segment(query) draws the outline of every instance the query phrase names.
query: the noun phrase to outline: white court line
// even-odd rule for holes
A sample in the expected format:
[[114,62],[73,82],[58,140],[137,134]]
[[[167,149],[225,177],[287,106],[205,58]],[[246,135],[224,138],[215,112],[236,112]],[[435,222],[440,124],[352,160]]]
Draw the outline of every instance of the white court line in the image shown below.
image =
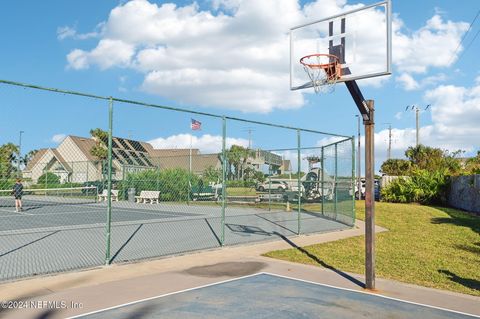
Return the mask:
[[271,273],[265,272],[261,273],[264,274],[292,280],[308,283],[321,286],[342,290],[356,293],[365,294],[391,300],[424,307],[435,309],[458,314],[470,316],[476,318],[480,318],[480,316],[472,314],[462,312],[440,307],[419,303],[409,301],[387,296],[366,291],[362,291],[341,287],[320,283],[302,279],[295,278],[287,276]]
[[256,273],[258,274],[253,274],[240,277],[226,280],[209,284],[199,286],[182,290],[177,291],[156,296],[143,299],[119,305],[106,308],[75,316],[71,317],[67,317],[67,319],[81,318],[82,317],[94,314],[111,310],[123,307],[132,305],[143,302],[161,298],[182,293],[213,286],[244,279],[256,276],[263,273]]
[[[126,208],[118,208],[112,207],[113,212],[114,211],[127,212],[131,213],[146,214],[160,216],[158,215],[168,216],[164,214],[168,214],[170,216],[174,215],[178,215],[178,217],[194,217],[192,216],[187,216],[184,214],[192,214],[195,216],[205,216],[205,214],[195,214],[187,212],[173,212],[168,210],[155,212],[155,211],[148,212],[144,210],[139,210],[134,208],[130,209]],[[92,213],[99,213],[104,212],[107,207],[96,207],[90,206],[88,207],[97,210],[83,211],[74,211],[53,213],[35,214],[27,214],[25,215],[38,216],[61,215],[77,214]],[[15,217],[21,217],[16,215],[9,216],[0,216],[0,218]],[[79,205],[71,205],[69,206],[86,207]],[[11,211],[3,210],[6,212],[15,212]]]
[[5,217],[21,217],[19,216],[18,215],[18,214],[23,215],[32,215],[34,214],[30,214],[23,211],[22,212],[18,212],[14,210],[12,210],[0,209],[0,211],[5,212],[11,213],[14,215],[6,216],[0,216],[0,218]]
[[474,318],[480,318],[480,316],[439,307],[418,303],[408,301],[373,293],[329,285],[301,279],[285,276],[267,272],[261,272],[254,274],[240,277],[200,286],[169,293],[147,298],[106,308],[67,318],[67,319],[82,318],[82,317],[107,311],[148,301],[195,290],[244,279],[261,275],[267,275],[301,282],[337,289],[356,293],[365,294],[391,300],[424,307],[444,311],[473,317]]

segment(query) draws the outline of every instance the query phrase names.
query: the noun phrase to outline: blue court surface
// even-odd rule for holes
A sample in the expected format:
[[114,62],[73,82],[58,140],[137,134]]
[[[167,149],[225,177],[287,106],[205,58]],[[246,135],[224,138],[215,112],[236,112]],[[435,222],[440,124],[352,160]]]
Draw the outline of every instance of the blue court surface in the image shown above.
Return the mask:
[[420,318],[424,319],[433,318],[480,318],[475,316],[434,307],[423,305],[363,292],[329,286],[266,273],[261,273],[255,275],[243,277],[214,284],[138,301],[78,316],[72,318],[223,318],[237,318],[241,319],[264,318],[287,318],[291,319],[312,318]]

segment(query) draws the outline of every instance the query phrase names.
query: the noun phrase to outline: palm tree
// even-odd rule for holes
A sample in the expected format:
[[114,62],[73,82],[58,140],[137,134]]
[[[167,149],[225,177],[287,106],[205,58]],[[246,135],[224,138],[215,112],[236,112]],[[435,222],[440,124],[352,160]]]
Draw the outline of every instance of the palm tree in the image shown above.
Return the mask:
[[107,143],[108,137],[108,133],[99,128],[89,130],[90,134],[95,141],[95,145],[90,149],[90,154],[98,159],[96,165],[99,165],[100,171],[101,169],[103,179],[105,179],[106,172],[105,171],[106,166],[104,161],[107,159],[108,155]]

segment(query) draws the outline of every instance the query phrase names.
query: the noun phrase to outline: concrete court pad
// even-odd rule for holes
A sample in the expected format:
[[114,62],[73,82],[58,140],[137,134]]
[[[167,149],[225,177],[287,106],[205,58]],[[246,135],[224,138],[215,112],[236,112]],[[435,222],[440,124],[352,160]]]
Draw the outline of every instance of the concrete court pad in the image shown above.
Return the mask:
[[255,275],[228,281],[136,302],[89,314],[78,316],[73,318],[95,319],[108,318],[210,318],[214,319],[227,318],[245,319],[260,318],[300,319],[305,318],[333,318],[344,319],[357,317],[372,318],[422,318],[426,319],[459,318],[475,318],[469,315],[438,308],[405,302],[397,299],[388,298],[378,295],[313,283],[265,273]]

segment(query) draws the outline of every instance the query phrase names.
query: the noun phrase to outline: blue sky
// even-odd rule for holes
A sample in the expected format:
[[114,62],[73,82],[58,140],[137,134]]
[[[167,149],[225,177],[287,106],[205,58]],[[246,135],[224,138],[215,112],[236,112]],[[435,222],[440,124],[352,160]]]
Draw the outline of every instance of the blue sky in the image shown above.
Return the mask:
[[[267,1],[216,0],[208,1],[135,1],[101,0],[65,1],[61,0],[33,1],[16,0],[0,3],[0,34],[3,44],[0,53],[0,78],[9,80],[141,101],[294,126],[351,136],[357,133],[356,108],[344,85],[339,84],[333,94],[316,96],[310,92],[290,93],[288,79],[288,28],[323,16],[323,8],[338,12],[358,3],[371,4],[375,1],[316,0],[299,2],[295,0]],[[376,143],[377,171],[387,152],[388,122],[393,128],[393,156],[402,157],[405,149],[415,143],[415,118],[413,112],[404,112],[407,105],[432,106],[420,115],[420,139],[422,143],[451,150],[464,149],[468,155],[477,153],[480,133],[480,74],[477,59],[480,40],[474,38],[480,28],[479,18],[465,34],[480,7],[477,0],[449,1],[393,1],[394,24],[393,51],[393,74],[375,85],[358,82],[366,98],[376,100]],[[102,101],[39,92],[0,85],[1,108],[0,143],[18,142],[18,131],[23,130],[22,150],[55,146],[65,134],[87,136],[91,127],[107,127],[107,104]],[[115,105],[114,134],[152,142],[157,147],[188,147],[190,115],[123,105]],[[228,123],[229,143],[248,144],[250,129],[253,146],[267,148],[287,148],[296,146],[296,132],[274,129],[269,129],[243,123]],[[201,132],[194,132],[193,144],[206,153],[218,150],[221,123],[217,120],[193,115],[204,124]],[[313,146],[325,141],[324,137],[306,133],[302,140],[305,146]],[[254,59],[259,54],[267,58]]]

